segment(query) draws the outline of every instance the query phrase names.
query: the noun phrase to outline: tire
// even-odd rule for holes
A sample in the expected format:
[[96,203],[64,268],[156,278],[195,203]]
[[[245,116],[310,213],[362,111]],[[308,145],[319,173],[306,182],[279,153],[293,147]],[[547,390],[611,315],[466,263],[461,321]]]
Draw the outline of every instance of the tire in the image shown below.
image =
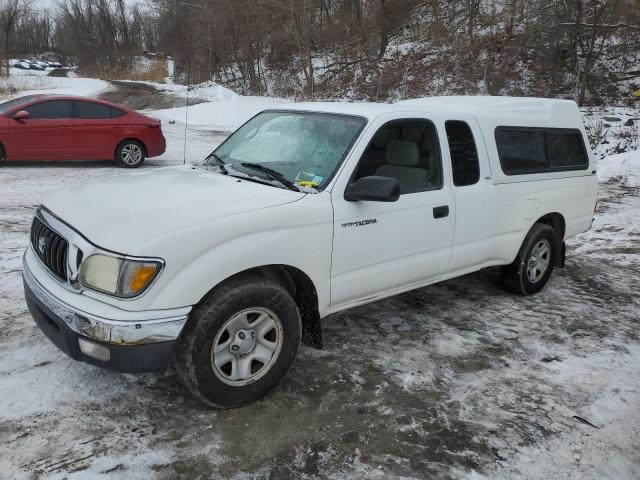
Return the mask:
[[0,161],[5,160],[5,151],[2,145],[0,143]]
[[534,294],[542,290],[547,283],[557,262],[560,249],[561,241],[555,229],[546,224],[536,223],[528,233],[513,263],[507,266],[502,267],[502,279],[506,288],[510,291],[524,295]]
[[143,164],[146,154],[146,150],[144,146],[141,142],[134,140],[125,140],[120,144],[116,150],[115,160],[119,162],[122,167],[129,168],[138,168]]
[[198,398],[207,405],[225,408],[237,407],[263,396],[283,379],[293,364],[301,339],[301,318],[296,304],[287,290],[275,282],[259,277],[250,276],[237,279],[221,286],[211,293],[195,308],[177,342],[174,353],[174,362],[178,376],[184,385]]

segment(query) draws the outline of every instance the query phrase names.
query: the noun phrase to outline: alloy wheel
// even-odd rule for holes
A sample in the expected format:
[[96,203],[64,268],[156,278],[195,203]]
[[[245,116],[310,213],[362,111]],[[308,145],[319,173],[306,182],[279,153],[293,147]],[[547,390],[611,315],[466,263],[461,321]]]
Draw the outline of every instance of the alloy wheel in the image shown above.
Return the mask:
[[121,151],[121,157],[123,162],[128,165],[137,165],[143,158],[143,152],[140,146],[133,143],[129,143],[124,146]]

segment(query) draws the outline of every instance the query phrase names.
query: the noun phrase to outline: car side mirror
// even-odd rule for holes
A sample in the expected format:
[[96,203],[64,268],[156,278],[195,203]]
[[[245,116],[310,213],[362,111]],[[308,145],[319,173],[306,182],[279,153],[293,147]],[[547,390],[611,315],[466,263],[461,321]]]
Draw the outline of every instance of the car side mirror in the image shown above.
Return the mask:
[[347,186],[344,195],[345,200],[350,201],[366,201],[393,202],[397,201],[400,195],[400,188],[397,179],[389,177],[377,176],[366,176]]
[[13,115],[12,118],[16,120],[25,120],[30,118],[30,113],[24,110],[20,110]]

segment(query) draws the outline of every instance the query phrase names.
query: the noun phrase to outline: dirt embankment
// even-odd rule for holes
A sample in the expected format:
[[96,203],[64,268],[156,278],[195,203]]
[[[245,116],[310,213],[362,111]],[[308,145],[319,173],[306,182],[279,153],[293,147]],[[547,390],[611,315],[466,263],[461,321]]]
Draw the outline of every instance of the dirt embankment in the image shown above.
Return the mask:
[[[185,98],[161,90],[150,85],[142,83],[123,81],[110,81],[115,88],[100,95],[99,98],[123,105],[136,110],[155,109],[166,109],[186,106],[187,102]],[[197,98],[189,98],[188,105],[194,105],[205,101]]]

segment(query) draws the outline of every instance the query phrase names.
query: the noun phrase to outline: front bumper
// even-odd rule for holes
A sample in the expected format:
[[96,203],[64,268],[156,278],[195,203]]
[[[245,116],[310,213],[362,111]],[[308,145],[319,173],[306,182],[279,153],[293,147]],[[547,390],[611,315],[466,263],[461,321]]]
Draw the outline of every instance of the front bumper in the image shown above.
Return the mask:
[[[31,271],[25,260],[23,264],[23,279],[26,303],[33,318],[44,334],[60,349],[72,358],[99,366],[111,370],[122,372],[147,372],[164,370],[169,361],[174,343],[188,318],[186,314],[172,315],[169,311],[166,318],[135,321],[118,321],[108,319],[76,309],[57,298],[44,288]],[[101,359],[88,355],[81,350],[79,341],[93,345],[103,352],[108,351],[107,358],[103,355]]]

